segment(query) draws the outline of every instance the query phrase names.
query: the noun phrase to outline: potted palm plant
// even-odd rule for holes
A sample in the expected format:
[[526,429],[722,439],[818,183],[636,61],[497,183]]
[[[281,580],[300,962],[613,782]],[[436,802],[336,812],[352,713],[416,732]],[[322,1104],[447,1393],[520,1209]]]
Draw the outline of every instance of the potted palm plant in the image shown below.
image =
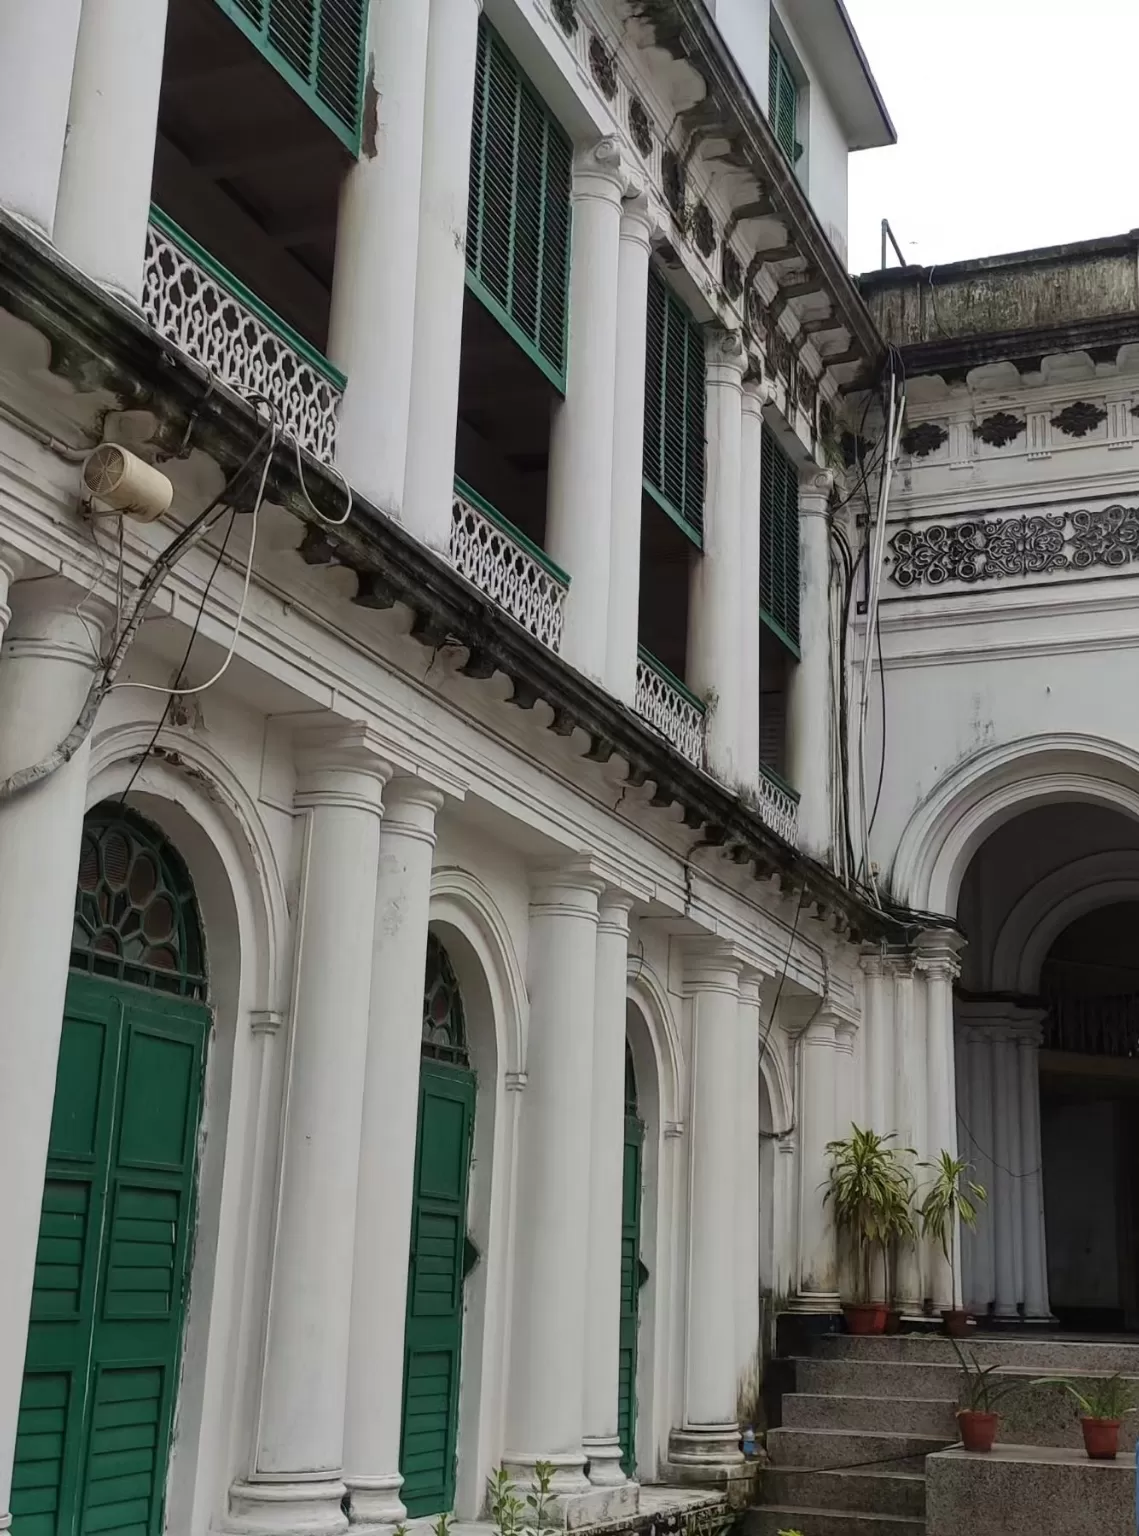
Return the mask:
[[908,1175],[890,1142],[893,1134],[883,1135],[851,1125],[851,1136],[827,1144],[832,1166],[824,1199],[831,1204],[837,1234],[849,1245],[855,1284],[855,1299],[843,1305],[848,1328],[855,1334],[882,1333],[886,1324],[887,1303],[872,1299],[875,1255],[885,1255],[892,1233],[897,1229],[903,1208],[909,1214],[911,1192]]
[[951,1341],[961,1367],[965,1405],[955,1411],[964,1450],[974,1453],[989,1453],[995,1440],[999,1421],[998,1405],[1004,1398],[1028,1384],[1022,1379],[996,1379],[1001,1369],[998,1365],[982,1366],[972,1350],[967,1357],[951,1334]]
[[1079,1410],[1086,1453],[1089,1459],[1107,1460],[1116,1458],[1119,1450],[1119,1434],[1123,1417],[1135,1411],[1139,1390],[1139,1382],[1116,1374],[1109,1378],[1074,1381],[1066,1378],[1048,1378],[1048,1383],[1061,1387],[1073,1397]]
[[943,1149],[934,1162],[919,1165],[932,1172],[933,1178],[918,1209],[923,1238],[936,1242],[941,1249],[950,1268],[953,1306],[941,1311],[945,1330],[951,1337],[963,1337],[967,1331],[968,1313],[956,1304],[961,1292],[958,1232],[959,1223],[975,1231],[978,1205],[988,1199],[984,1187],[969,1179],[970,1164]]

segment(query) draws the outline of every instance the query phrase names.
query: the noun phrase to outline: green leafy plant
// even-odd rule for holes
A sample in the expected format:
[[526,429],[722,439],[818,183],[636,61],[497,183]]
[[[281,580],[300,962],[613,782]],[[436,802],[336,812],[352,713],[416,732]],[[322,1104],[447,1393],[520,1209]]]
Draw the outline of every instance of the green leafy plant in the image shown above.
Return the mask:
[[894,1240],[914,1232],[912,1209],[913,1185],[911,1175],[892,1143],[893,1133],[883,1135],[851,1125],[851,1136],[826,1144],[832,1165],[824,1198],[832,1207],[836,1231],[851,1246],[858,1301],[869,1302],[873,1282],[873,1263],[876,1252],[885,1255]]
[[996,1412],[998,1403],[1013,1393],[1022,1390],[1027,1386],[1038,1384],[1021,1378],[998,1378],[1002,1369],[999,1365],[982,1366],[972,1350],[966,1355],[955,1339],[950,1339],[960,1364],[965,1384],[966,1407],[969,1411],[988,1413]]
[[975,1231],[978,1205],[988,1200],[985,1188],[969,1179],[970,1164],[942,1149],[934,1162],[919,1164],[921,1168],[930,1170],[935,1175],[921,1202],[919,1209],[922,1236],[938,1243],[950,1267],[954,1301],[959,1293],[957,1230],[959,1223]]
[[1081,1417],[1102,1420],[1119,1420],[1139,1408],[1139,1382],[1116,1373],[1109,1378],[1096,1379],[1042,1378],[1039,1385],[1055,1385],[1068,1392],[1076,1402]]
[[[554,1517],[552,1483],[556,1471],[552,1463],[538,1460],[534,1466],[534,1488],[522,1498],[517,1486],[504,1466],[500,1466],[487,1480],[487,1504],[494,1528],[499,1536],[539,1536],[559,1523]],[[449,1528],[436,1536],[449,1536]]]
[[777,1534],[777,1536],[803,1536],[803,1533],[797,1530],[791,1529],[782,1529]]
[[433,1536],[451,1536],[452,1527],[455,1519],[453,1513],[446,1512],[439,1515],[432,1523]]

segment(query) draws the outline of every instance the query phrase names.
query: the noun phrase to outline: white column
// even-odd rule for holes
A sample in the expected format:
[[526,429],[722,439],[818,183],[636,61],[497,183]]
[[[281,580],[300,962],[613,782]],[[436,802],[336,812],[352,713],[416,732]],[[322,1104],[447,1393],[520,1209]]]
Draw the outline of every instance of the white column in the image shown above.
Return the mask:
[[80,17],[80,0],[5,0],[0,10],[0,206],[51,237],[67,124],[73,65]]
[[335,1533],[348,1526],[340,1504],[346,1491],[342,1477],[358,1178],[383,786],[391,770],[376,754],[371,728],[343,723],[308,735],[297,754],[296,808],[306,811],[288,1084],[279,1203],[254,1473],[231,1490],[231,1510],[249,1531]]
[[788,765],[791,784],[799,792],[799,845],[809,853],[824,860],[830,854],[833,840],[831,719],[832,713],[830,622],[830,563],[827,513],[834,475],[812,471],[801,483],[799,500],[800,522],[800,660],[791,670],[788,697]]
[[[927,1162],[936,1162],[941,1151],[957,1156],[956,1085],[954,1050],[953,983],[959,971],[957,953],[961,940],[948,933],[923,937],[919,947],[917,966],[925,981],[927,1050],[926,1063],[927,1101],[927,1137],[924,1148]],[[960,1307],[959,1274],[954,1275],[938,1244],[929,1250],[932,1295],[936,1309]],[[954,1227],[949,1251],[960,1254],[960,1232]]]
[[12,616],[12,610],[8,600],[11,594],[11,588],[15,583],[22,571],[23,561],[18,552],[6,546],[0,545],[0,642],[1,644]]
[[670,1436],[670,1461],[712,1479],[727,1477],[741,1461],[737,1412],[737,1368],[734,1217],[738,1149],[736,1107],[738,1088],[740,959],[716,939],[695,941],[686,954],[685,986],[691,997],[692,1021],[688,1236],[683,1425]]
[[736,1357],[740,1398],[754,1401],[760,1386],[760,1140],[760,1068],[759,1049],[761,1029],[760,995],[762,978],[756,971],[746,970],[741,975],[739,993],[738,1057],[736,1091],[738,1149],[736,1173],[735,1257],[734,1266],[736,1289]]
[[395,1526],[407,1517],[399,1495],[402,1480],[399,1468],[406,1298],[416,1142],[426,951],[436,816],[443,795],[417,778],[393,778],[384,793],[384,819],[381,833],[357,1197],[344,1455],[351,1522]]
[[1016,1041],[1010,1030],[1002,1029],[994,1033],[993,1053],[995,1066],[993,1159],[995,1165],[994,1188],[991,1199],[993,1232],[995,1245],[995,1317],[1016,1318],[1018,1299],[1014,1227],[1018,1226],[1016,1179],[1014,1175],[1014,1140],[1019,1158],[1019,1125],[1017,1121],[1019,1090],[1016,1057]]
[[825,1147],[836,1135],[836,1110],[837,1022],[834,1012],[823,1002],[798,1038],[799,1118],[799,1247],[795,1309],[808,1311],[837,1312],[839,1308],[837,1244],[829,1204],[823,1204],[831,1163]]
[[743,402],[742,378],[747,359],[738,333],[712,329],[708,334],[706,372],[706,478],[702,554],[692,562],[687,656],[692,690],[707,700],[707,750],[710,770],[723,782],[733,785],[739,782],[741,671],[740,624],[740,511]]
[[[630,897],[608,890],[600,901],[596,957],[591,1113],[590,1194],[589,1206],[584,1417],[584,1448],[592,1484],[612,1487],[628,1483],[620,1465],[621,1451],[618,1433],[622,1200],[623,1194],[625,1045]],[[609,1510],[608,1519],[621,1511]],[[637,1506],[629,1500],[630,1513]]]
[[582,1445],[586,1339],[587,1245],[582,1236],[589,1230],[593,1021],[599,893],[603,883],[587,869],[568,867],[538,874],[532,887],[527,968],[530,1011],[527,1050],[527,1085],[523,1096],[519,1151],[513,1323],[504,1461],[522,1477],[528,1477],[537,1458],[555,1466],[554,1488],[562,1495],[587,1491]]
[[146,232],[149,215],[168,0],[85,0],[80,23],[53,237],[59,251],[89,276],[137,305],[141,299]]
[[[900,957],[895,964],[894,985],[893,1118],[900,1146],[914,1149],[921,1158],[926,1142],[926,1052],[924,1011],[916,1008],[914,975],[909,957]],[[924,1297],[919,1245],[909,1243],[900,1254],[896,1284],[899,1303],[907,1316],[921,1315]]]
[[1039,1054],[1041,1033],[1039,1024],[1023,1027],[1019,1041],[1021,1150],[1021,1190],[1024,1255],[1024,1316],[1026,1321],[1046,1322],[1051,1320],[1048,1292],[1047,1260],[1044,1219],[1040,1114]]
[[638,643],[647,304],[647,286],[651,239],[656,224],[643,192],[623,202],[618,263],[616,357],[613,414],[613,445],[606,685],[614,695],[632,707],[635,697]]
[[[61,769],[0,807],[0,976],[3,980],[3,1025],[0,1029],[0,1120],[5,1147],[0,1160],[0,1210],[3,1214],[3,1259],[0,1263],[0,1497],[0,1530],[7,1528],[12,1465],[66,985],[90,747],[89,739]],[[74,724],[93,678],[92,640],[74,610],[82,591],[59,578],[14,583],[10,596],[12,615],[0,656],[0,779],[37,762],[57,746]]]
[[971,1308],[978,1317],[985,1317],[995,1297],[994,1202],[992,1151],[994,1132],[993,1098],[994,1061],[993,1042],[988,1030],[970,1027],[968,1054],[970,1082],[968,1125],[970,1136],[963,1141],[962,1152],[972,1166],[971,1178],[987,1191],[987,1200],[979,1206],[976,1234],[972,1239],[973,1255]]
[[622,195],[627,181],[617,142],[607,138],[574,156],[570,294],[566,397],[554,408],[551,433],[545,546],[552,558],[571,576],[566,600],[562,656],[585,675],[602,682],[606,672],[609,599],[618,277]]
[[414,331],[404,503],[404,522],[422,541],[438,551],[447,551],[450,541],[466,262],[465,247],[469,190],[470,146],[480,0],[430,0],[414,319]]
[[763,407],[771,391],[763,382],[749,377],[744,380],[742,402],[739,583],[740,595],[740,657],[739,776],[745,788],[754,788],[758,782],[760,767],[759,739],[760,727],[760,484],[762,453]]
[[864,1081],[864,1118],[869,1128],[881,1135],[895,1134],[892,1146],[902,1145],[897,1137],[892,1090],[894,987],[893,972],[880,950],[863,953],[861,964],[864,975],[864,1001],[862,1022]]
[[429,7],[421,0],[370,0],[366,94],[377,103],[375,127],[366,124],[361,154],[346,177],[341,191],[329,329],[329,357],[347,376],[337,435],[337,465],[355,489],[381,510],[402,518],[411,390]]

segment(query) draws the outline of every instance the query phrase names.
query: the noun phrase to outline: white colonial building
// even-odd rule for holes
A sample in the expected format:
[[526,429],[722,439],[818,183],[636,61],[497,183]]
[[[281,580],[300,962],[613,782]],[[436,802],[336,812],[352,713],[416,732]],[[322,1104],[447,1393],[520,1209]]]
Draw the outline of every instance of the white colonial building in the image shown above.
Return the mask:
[[[955,1007],[957,1143],[990,1193],[990,1212],[966,1247],[965,1300],[981,1318],[1117,1332],[1139,1327],[1136,1166],[1139,1080],[1139,717],[1135,704],[1139,659],[1136,559],[1139,541],[1139,240],[1132,235],[927,269],[892,270],[860,280],[873,314],[904,368],[908,415],[881,545],[880,592],[872,646],[884,669],[871,690],[870,773],[883,763],[882,786],[869,848],[894,901],[954,917],[966,942]],[[919,1070],[903,1132],[920,1137],[933,1101],[923,1102]],[[925,1078],[932,1096],[945,1064],[930,1057]]]
[[[0,1527],[24,1536],[391,1529],[407,1518],[483,1514],[487,1474],[552,1461],[566,1523],[634,1518],[643,1485],[745,1481],[739,1429],[754,1419],[767,1320],[780,1307],[831,1317],[840,1281],[822,1197],[827,1141],[856,1116],[903,1131],[921,1153],[954,1146],[954,927],[891,908],[855,881],[842,702],[848,648],[829,513],[855,504],[865,477],[842,466],[848,392],[880,378],[887,352],[844,263],[847,155],[893,132],[839,0],[4,0],[0,23]],[[1134,798],[1128,724],[1127,582],[1033,587],[1031,614],[1000,583],[961,600],[886,590],[887,778],[872,843],[905,903],[953,914],[971,856],[1006,810],[1015,738],[1031,733],[1024,806],[1086,783],[1084,858],[1106,859],[1105,820]],[[1036,425],[1013,451],[1042,500],[1062,462],[1074,497],[1106,496],[1126,468],[1131,398],[1122,372],[1089,395],[1111,424],[1041,468]],[[948,394],[954,443],[900,483],[891,518],[957,514],[977,475],[967,396]],[[1064,370],[1026,385],[1030,425],[1093,387]],[[974,702],[973,667],[994,654],[1020,677],[1002,708]],[[1033,900],[1053,869],[1009,883],[1007,901],[1044,962]],[[1027,1089],[1031,1058],[1009,1048],[1000,1014],[1002,1094]],[[907,1299],[953,1299],[941,1269],[913,1263]],[[1031,1152],[1031,1096],[1011,1159]]]

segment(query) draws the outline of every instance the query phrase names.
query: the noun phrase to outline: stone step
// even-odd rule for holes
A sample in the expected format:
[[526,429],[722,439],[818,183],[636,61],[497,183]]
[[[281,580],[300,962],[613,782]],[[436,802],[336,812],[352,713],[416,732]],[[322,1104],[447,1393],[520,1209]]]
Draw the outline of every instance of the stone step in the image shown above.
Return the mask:
[[767,1506],[748,1511],[746,1530],[749,1536],[777,1536],[784,1530],[795,1530],[805,1536],[925,1536],[925,1519],[857,1512],[849,1512],[801,1507],[794,1508]]
[[[981,1363],[1015,1367],[1037,1374],[1065,1374],[1082,1372],[1106,1377],[1118,1372],[1139,1377],[1139,1343],[1059,1338],[1051,1336],[977,1334],[961,1342],[966,1353],[973,1352]],[[818,1341],[815,1358],[828,1361],[903,1362],[917,1364],[957,1364],[951,1340],[933,1333],[887,1336],[827,1335]]]
[[785,1507],[806,1507],[905,1516],[921,1520],[925,1510],[925,1479],[920,1472],[833,1471],[769,1467],[763,1473],[760,1488],[762,1498],[770,1504]]
[[840,1430],[782,1427],[768,1431],[766,1441],[769,1459],[773,1466],[841,1470],[871,1469],[923,1471],[924,1457],[952,1443],[952,1437],[846,1429]]
[[782,1415],[784,1427],[797,1428],[847,1429],[935,1436],[946,1442],[954,1442],[959,1438],[955,1418],[956,1403],[950,1399],[835,1395],[797,1392],[783,1399]]
[[915,1397],[956,1402],[960,1379],[960,1368],[957,1363],[935,1363],[847,1358],[828,1359],[800,1358],[795,1360],[795,1384],[797,1393],[848,1395],[867,1398]]

